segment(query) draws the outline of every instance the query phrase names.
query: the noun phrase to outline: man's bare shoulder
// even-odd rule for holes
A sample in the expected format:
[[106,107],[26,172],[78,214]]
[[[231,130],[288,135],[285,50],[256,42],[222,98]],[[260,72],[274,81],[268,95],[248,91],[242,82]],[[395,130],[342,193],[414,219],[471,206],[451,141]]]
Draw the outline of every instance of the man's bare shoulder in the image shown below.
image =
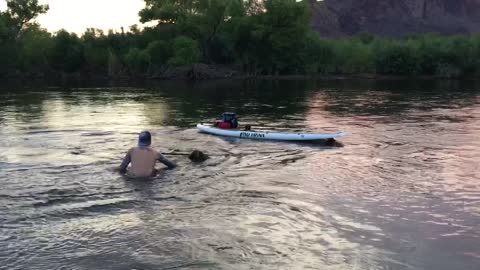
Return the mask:
[[130,152],[135,151],[139,151],[148,152],[152,153],[156,155],[160,155],[160,153],[154,149],[150,147],[147,147],[137,146],[132,148],[131,147]]

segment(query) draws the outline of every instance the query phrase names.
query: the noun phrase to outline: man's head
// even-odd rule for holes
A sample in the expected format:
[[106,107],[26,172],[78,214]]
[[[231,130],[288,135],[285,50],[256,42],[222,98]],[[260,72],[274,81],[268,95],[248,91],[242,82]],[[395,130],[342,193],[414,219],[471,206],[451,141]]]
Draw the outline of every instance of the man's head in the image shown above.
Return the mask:
[[139,134],[139,136],[138,145],[144,147],[150,146],[151,144],[151,133],[148,131],[144,131]]

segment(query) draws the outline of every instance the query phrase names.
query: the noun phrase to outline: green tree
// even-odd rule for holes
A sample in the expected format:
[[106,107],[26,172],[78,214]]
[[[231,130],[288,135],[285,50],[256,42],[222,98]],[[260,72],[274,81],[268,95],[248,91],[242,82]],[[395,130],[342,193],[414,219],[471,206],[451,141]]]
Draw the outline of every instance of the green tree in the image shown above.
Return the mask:
[[464,36],[453,37],[451,44],[452,60],[454,66],[459,70],[460,70],[461,76],[466,75],[471,75],[475,73],[475,68],[477,59],[474,58],[475,54],[475,46],[470,37]]
[[24,30],[24,33],[22,34],[20,52],[20,68],[25,71],[38,71],[36,72],[47,70],[49,67],[48,57],[51,52],[53,45],[51,34],[44,29],[40,28],[40,25],[33,24]]
[[139,14],[142,24],[151,21],[158,20],[159,23],[176,23],[180,20],[191,14],[195,14],[198,6],[198,1],[194,0],[145,0],[146,7],[139,12]]
[[8,37],[8,29],[5,18],[4,18],[3,14],[0,13],[0,42],[1,42],[5,41]]
[[0,75],[5,73],[13,69],[15,69],[18,64],[17,53],[17,48],[13,42],[8,42],[8,40],[4,39],[0,41]]
[[290,73],[296,73],[304,66],[301,62],[301,48],[309,32],[309,24],[310,14],[307,2],[298,2],[295,0],[265,0],[265,12],[253,18],[254,22],[253,38],[256,42],[256,56],[260,61],[260,65],[265,73],[269,74]]
[[308,74],[327,73],[332,73],[335,71],[334,62],[335,58],[335,54],[333,42],[326,40],[321,39],[317,33],[310,33],[305,41],[304,47],[303,60],[304,66],[303,70]]
[[175,39],[173,44],[174,50],[173,57],[169,59],[168,64],[175,66],[188,65],[199,62],[201,54],[199,48],[198,43],[194,40],[190,38],[184,36],[180,36]]
[[[20,66],[25,59],[26,58],[20,56],[20,51],[23,46],[19,41],[21,39],[21,35],[29,26],[32,20],[36,18],[40,14],[44,13],[48,10],[48,6],[38,4],[38,0],[6,0],[7,10],[3,12],[0,12],[0,57],[2,60],[0,64],[0,71],[4,72],[14,70]],[[40,47],[39,50],[43,50]]]
[[355,38],[351,39],[343,40],[334,40],[334,63],[336,72],[345,74],[366,73],[370,72],[374,72],[374,61],[372,61],[371,52],[371,48],[370,46]]
[[475,74],[476,76],[480,76],[480,35],[476,34],[478,35],[476,35],[472,37],[473,48],[473,57],[476,61],[475,62]]
[[50,61],[54,69],[70,73],[78,71],[83,67],[84,61],[84,55],[83,46],[80,40],[77,35],[73,33],[71,34],[64,30],[60,30],[53,38],[53,46],[50,57]]
[[418,50],[415,46],[415,44],[398,41],[388,42],[377,42],[374,47],[375,55],[375,62],[376,72],[380,74],[397,75],[414,75],[418,74],[420,69],[419,64]]
[[3,15],[6,18],[7,24],[10,28],[12,36],[17,38],[19,34],[27,25],[27,24],[37,17],[38,15],[46,13],[50,7],[47,5],[40,5],[37,0],[6,0],[7,5],[7,9]]
[[232,30],[233,34],[232,40],[234,53],[236,56],[238,62],[242,65],[243,71],[252,74],[256,74],[258,67],[259,63],[259,59],[257,56],[261,55],[258,50],[261,41],[261,37],[256,30],[256,25],[253,18],[248,17],[244,17],[236,20]]
[[86,69],[92,72],[101,72],[106,73],[108,68],[109,52],[108,44],[106,38],[103,31],[98,29],[89,28],[83,35],[81,39],[83,46],[84,54]]
[[144,73],[147,69],[149,61],[148,54],[144,51],[138,48],[131,48],[127,54],[126,53],[125,58],[124,60],[128,69],[129,69],[131,73],[135,74],[139,74]]
[[201,47],[204,56],[207,61],[211,61],[216,58],[214,54],[223,39],[218,36],[225,24],[236,17],[245,15],[245,5],[243,0],[197,0],[193,1],[185,0],[146,0],[146,8],[139,12],[142,22],[158,21],[160,25],[169,24],[174,24],[182,35],[189,37],[198,41]]
[[163,41],[154,41],[149,44],[146,49],[147,56],[150,63],[153,67],[158,67],[167,63],[168,59],[172,56],[172,53],[170,47],[167,42]]

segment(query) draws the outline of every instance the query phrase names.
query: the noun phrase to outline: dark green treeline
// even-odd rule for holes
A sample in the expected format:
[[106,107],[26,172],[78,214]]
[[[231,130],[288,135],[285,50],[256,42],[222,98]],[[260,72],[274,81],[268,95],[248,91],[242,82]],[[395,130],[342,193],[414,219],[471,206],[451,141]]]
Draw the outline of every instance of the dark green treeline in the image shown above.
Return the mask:
[[38,0],[7,0],[8,10],[0,14],[0,76],[24,74],[39,75],[65,73],[77,73],[107,76],[153,76],[164,73],[168,68],[199,63],[229,67],[248,75],[348,74],[427,75],[446,77],[480,77],[480,36],[457,36],[445,37],[434,35],[413,36],[400,39],[376,38],[367,34],[341,39],[326,39],[310,29],[310,9],[308,1],[281,0],[145,0],[147,6],[139,14],[142,22],[154,22],[154,26],[139,30],[135,25],[126,31],[105,33],[96,29],[89,29],[81,36],[63,31],[51,34],[33,21],[40,14],[48,12],[48,6],[39,5]]

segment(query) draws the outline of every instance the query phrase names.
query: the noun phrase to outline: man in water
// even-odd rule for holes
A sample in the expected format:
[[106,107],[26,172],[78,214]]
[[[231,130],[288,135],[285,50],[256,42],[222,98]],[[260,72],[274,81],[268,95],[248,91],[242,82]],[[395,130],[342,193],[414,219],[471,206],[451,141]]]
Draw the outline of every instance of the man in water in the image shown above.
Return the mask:
[[151,135],[149,131],[144,131],[139,134],[138,146],[130,149],[127,153],[120,167],[120,173],[127,173],[128,164],[132,164],[128,170],[128,175],[135,177],[149,177],[156,176],[157,172],[155,165],[157,160],[164,164],[170,169],[176,168],[176,164],[172,162],[167,159],[161,154],[155,150],[150,147],[151,143]]

